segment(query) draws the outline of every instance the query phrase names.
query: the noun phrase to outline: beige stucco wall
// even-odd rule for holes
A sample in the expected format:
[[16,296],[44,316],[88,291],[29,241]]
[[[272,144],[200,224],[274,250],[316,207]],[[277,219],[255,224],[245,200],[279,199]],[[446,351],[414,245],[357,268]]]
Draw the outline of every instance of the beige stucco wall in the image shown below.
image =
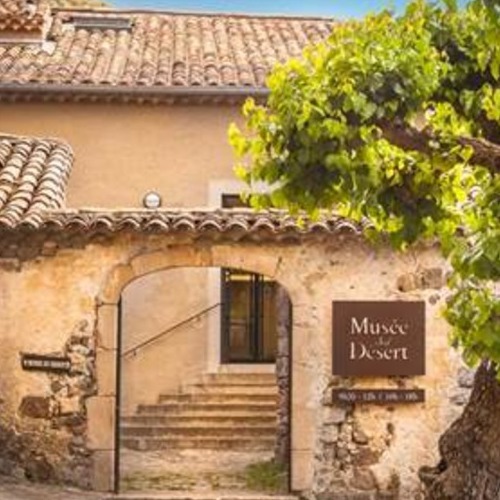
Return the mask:
[[[152,403],[156,402],[159,394],[175,392],[207,371],[207,354],[209,326],[212,316],[218,315],[218,310],[214,309],[176,328],[137,352],[122,357],[122,409],[124,415],[132,414],[139,404]],[[126,353],[131,349],[203,311],[214,304],[210,300],[218,302],[219,298],[209,296],[207,288],[207,268],[177,268],[158,272],[139,278],[128,285],[122,295],[122,352]]]
[[[72,207],[142,207],[142,198],[147,191],[154,190],[161,194],[164,206],[186,207],[219,206],[222,192],[239,192],[234,181],[232,152],[227,140],[227,130],[230,122],[238,120],[240,105],[162,105],[116,104],[0,103],[0,130],[13,134],[63,138],[73,147],[76,159],[67,190],[67,206]],[[202,272],[203,278],[195,273],[181,270],[174,281],[166,274],[135,283],[126,292],[124,303],[124,342],[142,339],[156,334],[168,326],[196,313],[218,298],[218,290],[208,278],[206,271]],[[160,391],[176,390],[180,381],[199,374],[218,363],[220,357],[216,349],[212,349],[208,360],[206,338],[210,325],[198,323],[182,329],[184,349],[190,353],[190,360],[175,377],[167,376],[153,385],[148,384],[165,366],[164,360],[176,345],[180,332],[169,339],[144,352],[139,358],[126,358],[123,366],[128,389],[124,402],[127,413],[140,403],[156,401]],[[220,321],[216,310],[212,315],[211,334],[215,338]],[[171,365],[173,374],[179,363],[174,360]]]
[[[294,245],[213,243],[180,244],[173,236],[118,236],[111,245],[92,244],[83,249],[64,249],[58,255],[24,263],[20,272],[10,263],[0,268],[0,339],[2,346],[0,353],[0,429],[15,429],[16,436],[29,430],[35,436],[44,436],[47,459],[64,478],[79,482],[78,466],[83,479],[89,477],[85,462],[75,467],[74,442],[82,439],[73,426],[86,414],[89,419],[84,445],[92,451],[94,488],[110,488],[113,464],[117,301],[125,289],[125,344],[160,330],[181,314],[188,314],[207,300],[207,287],[166,310],[165,302],[180,290],[169,291],[169,271],[141,279],[144,274],[172,267],[235,267],[274,276],[289,292],[293,306],[292,431],[292,484],[295,489],[325,491],[340,465],[331,450],[346,445],[347,470],[361,468],[364,474],[374,474],[381,489],[396,475],[400,482],[400,499],[416,498],[420,487],[416,473],[419,466],[436,462],[438,436],[460,410],[450,402],[457,385],[458,355],[448,348],[446,323],[439,316],[444,291],[420,288],[403,294],[396,285],[400,274],[443,265],[434,249],[400,256],[383,249],[375,252],[358,239]],[[61,137],[72,143],[77,159],[68,190],[69,206],[138,207],[145,191],[155,188],[162,194],[165,206],[193,206],[209,204],[211,185],[231,180],[233,159],[226,138],[228,124],[237,117],[237,107],[40,104],[0,104],[0,128],[9,133]],[[331,301],[344,299],[425,300],[427,304],[427,376],[404,382],[427,389],[427,403],[392,409],[360,406],[332,427],[331,420],[339,420],[338,409],[328,404],[331,375]],[[83,394],[72,378],[21,370],[19,352],[60,353],[73,333],[96,340],[96,392]],[[345,431],[356,423],[368,437],[368,446],[376,452],[376,463],[357,466],[351,449],[358,450]],[[49,419],[24,417],[19,409],[24,396],[45,395],[54,405]],[[194,341],[195,329],[184,338],[193,340],[193,344],[172,337],[186,366],[198,366],[208,347]],[[159,349],[148,353],[150,380],[156,377],[164,363]],[[360,386],[395,387],[399,380],[377,379],[353,381]],[[156,397],[136,386],[131,392],[137,400]],[[176,383],[173,370],[162,377],[162,387]],[[187,275],[185,269],[176,270],[176,283],[183,283]],[[142,367],[128,360],[128,373],[140,372]],[[163,354],[171,357],[173,351],[165,344]],[[93,365],[86,368],[91,379]]]
[[235,178],[232,172],[233,158],[227,139],[227,130],[230,123],[238,119],[240,106],[219,105],[177,106],[154,105],[25,103],[8,104],[0,102],[0,131],[15,134],[62,138],[69,142],[75,151],[76,161],[68,189],[68,207],[141,207],[144,193],[153,189],[162,194],[164,206],[205,206],[208,202],[209,181]]
[[[54,257],[24,263],[21,272],[2,270],[0,276],[0,286],[4,312],[0,318],[0,336],[5,349],[0,350],[0,362],[4,368],[0,388],[4,402],[2,406],[2,421],[15,421],[18,432],[37,424],[50,437],[71,441],[71,435],[17,413],[22,397],[35,394],[51,394],[53,388],[46,373],[26,373],[19,366],[19,351],[48,352],[60,350],[69,334],[85,321],[92,327],[97,343],[96,369],[97,393],[85,399],[88,419],[85,441],[94,454],[94,487],[106,488],[110,485],[114,444],[115,367],[117,302],[125,285],[142,275],[172,267],[235,267],[265,274],[276,279],[287,289],[293,303],[292,427],[292,484],[294,489],[322,491],[329,476],[334,478],[339,463],[324,457],[334,439],[325,435],[331,432],[332,412],[339,411],[330,405],[327,387],[331,380],[331,301],[344,299],[425,300],[427,305],[427,375],[406,381],[407,386],[426,388],[427,400],[425,404],[394,407],[390,410],[360,404],[336,432],[341,432],[355,421],[367,436],[368,444],[377,454],[377,461],[369,466],[346,462],[347,471],[360,469],[375,475],[379,487],[383,489],[395,473],[400,480],[400,498],[414,498],[420,488],[416,473],[420,465],[434,463],[437,456],[437,438],[460,410],[449,401],[457,387],[456,372],[459,366],[458,356],[447,345],[447,327],[439,313],[444,297],[444,290],[420,289],[404,293],[398,289],[397,280],[402,274],[443,265],[435,250],[429,249],[407,255],[396,255],[382,248],[376,252],[356,238],[343,241],[334,237],[329,242],[282,245],[251,243],[218,243],[203,242],[176,245],[174,236],[116,237],[113,245],[91,245],[83,249],[63,249]],[[358,386],[394,387],[401,381],[382,378],[353,381]],[[68,447],[57,447],[60,460],[68,459]],[[388,423],[392,428],[390,440],[387,435]]]

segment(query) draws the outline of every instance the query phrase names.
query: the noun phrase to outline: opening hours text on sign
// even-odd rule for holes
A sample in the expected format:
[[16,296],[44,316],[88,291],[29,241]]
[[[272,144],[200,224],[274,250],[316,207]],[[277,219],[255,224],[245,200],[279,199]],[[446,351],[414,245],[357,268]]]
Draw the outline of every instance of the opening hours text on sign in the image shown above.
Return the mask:
[[421,389],[334,389],[332,392],[332,399],[333,403],[361,403],[384,404],[399,403],[420,403],[425,401],[425,391]]

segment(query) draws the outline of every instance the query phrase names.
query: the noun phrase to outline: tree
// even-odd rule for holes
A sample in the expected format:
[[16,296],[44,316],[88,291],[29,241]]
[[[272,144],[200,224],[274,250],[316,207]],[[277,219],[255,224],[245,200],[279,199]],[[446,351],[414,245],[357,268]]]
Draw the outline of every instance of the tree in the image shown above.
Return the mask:
[[388,12],[336,25],[328,41],[307,49],[302,58],[276,67],[268,79],[270,94],[265,106],[248,99],[242,110],[247,123],[244,132],[232,125],[229,133],[232,146],[243,161],[236,167],[237,174],[249,184],[262,180],[271,188],[268,193],[251,195],[254,207],[278,206],[295,212],[304,210],[314,218],[323,208],[347,217],[371,222],[366,234],[373,239],[387,238],[394,247],[402,252],[423,239],[436,239],[454,269],[449,284],[451,291],[445,314],[452,327],[452,343],[462,351],[465,361],[472,366],[480,365],[470,401],[462,416],[440,439],[441,463],[434,469],[421,471],[428,486],[429,499],[472,499],[484,478],[485,464],[500,477],[500,298],[499,293],[500,253],[500,8],[494,0],[474,0],[461,9],[451,0],[440,6],[415,0],[399,18]]

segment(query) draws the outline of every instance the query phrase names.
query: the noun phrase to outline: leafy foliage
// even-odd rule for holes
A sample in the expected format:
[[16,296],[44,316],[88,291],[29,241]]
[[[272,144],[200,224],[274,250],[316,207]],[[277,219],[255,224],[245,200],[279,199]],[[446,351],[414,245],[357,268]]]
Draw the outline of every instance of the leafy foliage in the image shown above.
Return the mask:
[[500,8],[494,0],[474,0],[462,9],[452,0],[441,6],[415,0],[400,18],[386,12],[336,26],[328,41],[307,49],[302,60],[292,60],[276,68],[268,79],[270,94],[265,107],[248,99],[243,109],[246,131],[232,125],[229,132],[231,144],[242,161],[236,168],[237,175],[250,184],[266,182],[269,192],[251,195],[251,203],[257,207],[277,206],[296,212],[304,209],[313,217],[322,209],[333,209],[339,214],[358,220],[368,220],[372,227],[372,235],[385,235],[396,248],[403,250],[421,239],[439,238],[444,254],[450,258],[454,271],[450,282],[453,292],[445,315],[453,326],[453,341],[463,349],[465,359],[472,364],[485,357],[500,365],[500,301],[498,286],[500,270]]

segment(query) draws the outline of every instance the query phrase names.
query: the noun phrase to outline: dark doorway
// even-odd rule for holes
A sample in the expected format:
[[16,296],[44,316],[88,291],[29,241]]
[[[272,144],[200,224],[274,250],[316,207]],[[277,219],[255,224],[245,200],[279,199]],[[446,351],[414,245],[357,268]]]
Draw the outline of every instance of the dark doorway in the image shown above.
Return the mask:
[[222,339],[222,361],[226,363],[272,363],[276,362],[277,338],[276,293],[277,289],[277,283],[261,275],[232,269],[222,269],[222,313],[221,317],[222,321],[221,329]]
[[[221,322],[221,362],[226,363],[275,363],[277,348],[277,327],[276,302],[277,283],[262,275],[231,269],[222,269],[221,276],[221,303],[222,307]],[[248,208],[248,204],[237,194],[222,194],[222,207],[231,209]]]

